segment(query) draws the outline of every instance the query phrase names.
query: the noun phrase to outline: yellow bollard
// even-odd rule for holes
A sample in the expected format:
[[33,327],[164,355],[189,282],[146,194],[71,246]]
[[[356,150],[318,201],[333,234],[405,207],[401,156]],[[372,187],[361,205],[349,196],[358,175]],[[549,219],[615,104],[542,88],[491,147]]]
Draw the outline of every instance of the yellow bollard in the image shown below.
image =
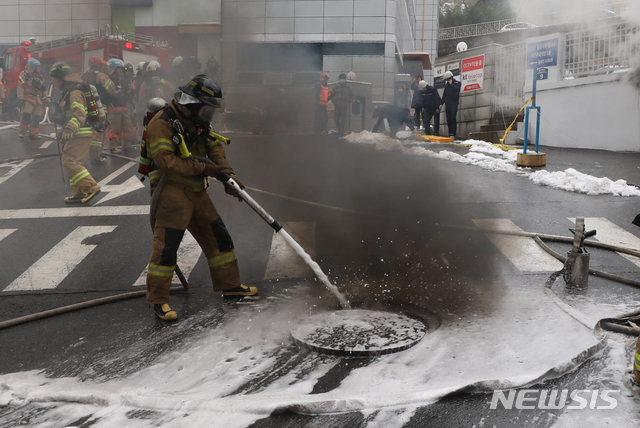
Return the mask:
[[637,346],[634,359],[633,368],[633,372],[632,379],[634,383],[640,386],[640,335],[638,338]]

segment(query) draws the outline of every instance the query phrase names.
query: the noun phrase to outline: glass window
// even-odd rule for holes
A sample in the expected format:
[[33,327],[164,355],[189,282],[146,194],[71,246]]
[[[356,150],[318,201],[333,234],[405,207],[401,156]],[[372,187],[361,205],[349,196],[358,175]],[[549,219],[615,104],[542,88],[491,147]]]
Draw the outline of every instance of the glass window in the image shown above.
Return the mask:
[[11,70],[13,67],[13,53],[10,53],[5,56],[5,69],[7,70]]

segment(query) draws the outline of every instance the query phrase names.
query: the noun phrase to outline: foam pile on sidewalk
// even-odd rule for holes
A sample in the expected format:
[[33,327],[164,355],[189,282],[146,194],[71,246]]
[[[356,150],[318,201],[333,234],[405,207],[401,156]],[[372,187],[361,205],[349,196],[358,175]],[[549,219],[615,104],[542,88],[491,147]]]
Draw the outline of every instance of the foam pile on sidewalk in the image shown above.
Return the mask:
[[516,166],[517,150],[506,151],[486,142],[477,140],[466,140],[465,144],[469,145],[469,153],[462,155],[448,150],[432,151],[423,146],[440,147],[445,147],[438,143],[410,140],[412,147],[406,147],[407,140],[400,141],[382,134],[375,134],[368,131],[349,134],[342,138],[350,143],[374,145],[377,150],[397,150],[412,156],[424,156],[477,166],[490,171],[514,173],[528,178],[536,184],[551,187],[561,190],[591,195],[640,196],[640,189],[634,186],[628,185],[626,181],[621,179],[614,181],[606,177],[595,177],[569,168],[564,171],[551,172],[543,170],[533,172],[528,168]]

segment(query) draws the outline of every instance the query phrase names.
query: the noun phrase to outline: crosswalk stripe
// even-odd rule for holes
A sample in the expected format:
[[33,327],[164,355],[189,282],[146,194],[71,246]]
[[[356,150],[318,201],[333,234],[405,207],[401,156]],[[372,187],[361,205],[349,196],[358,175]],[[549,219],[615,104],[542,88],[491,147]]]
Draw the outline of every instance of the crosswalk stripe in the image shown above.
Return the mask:
[[37,261],[26,271],[9,285],[4,291],[20,291],[39,290],[56,288],[79,263],[97,246],[83,243],[84,239],[100,234],[112,232],[117,226],[84,226],[77,228]]
[[11,219],[27,219],[50,218],[87,217],[112,216],[145,215],[149,215],[149,205],[134,205],[130,206],[111,206],[89,207],[50,208],[24,209],[16,209],[0,210],[0,220]]
[[[499,250],[522,272],[551,272],[560,270],[563,266],[563,264],[547,253],[531,238],[519,236],[487,233],[486,235]],[[473,219],[473,221],[478,227],[496,230],[522,232],[522,230],[509,219]]]
[[[274,232],[267,267],[265,274],[264,279],[301,278],[314,276],[313,271],[308,267],[304,261],[286,241],[282,238],[280,234]],[[283,228],[296,240],[311,257],[315,261],[315,237],[316,221],[308,222],[287,222],[282,224]]]
[[12,166],[11,170],[4,175],[5,176],[0,177],[0,184],[2,184],[10,178],[29,164],[35,159],[27,159],[29,160],[25,160],[18,164]]
[[0,229],[0,241],[1,241],[12,233],[18,229]]
[[[605,218],[599,217],[594,218],[584,218],[586,231],[595,229],[598,232],[594,239],[604,243],[637,249],[640,248],[640,238],[627,231]],[[626,254],[618,253],[636,265],[640,267],[640,259],[636,257]],[[575,218],[569,218],[569,220],[575,223]]]
[[40,149],[45,149],[49,147],[54,141],[55,140],[47,140],[49,141],[45,141],[40,147]]
[[[187,231],[186,231],[178,251],[178,265],[184,276],[188,280],[191,273],[202,253],[202,251],[199,245],[193,236]],[[133,286],[141,286],[146,285],[146,278],[148,269],[148,265],[147,265]],[[171,283],[176,284],[181,284],[175,272]]]

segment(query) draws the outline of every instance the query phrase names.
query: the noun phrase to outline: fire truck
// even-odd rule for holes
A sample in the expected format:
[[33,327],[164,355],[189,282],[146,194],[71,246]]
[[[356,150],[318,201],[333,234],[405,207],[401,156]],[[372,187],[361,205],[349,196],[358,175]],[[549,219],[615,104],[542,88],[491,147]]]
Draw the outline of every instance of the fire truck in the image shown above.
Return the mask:
[[122,59],[126,63],[131,63],[136,69],[138,62],[158,61],[163,69],[168,70],[169,65],[168,50],[168,44],[157,40],[153,37],[145,35],[125,32],[115,35],[103,30],[95,32],[87,33],[42,43],[36,43],[34,38],[17,46],[6,49],[0,60],[0,80],[4,84],[5,98],[2,110],[4,119],[16,119],[15,110],[17,95],[16,88],[20,74],[25,68],[29,58],[37,58],[41,63],[44,76],[48,82],[48,70],[54,63],[71,61],[76,64],[78,75],[89,69],[88,62],[91,55],[97,55],[106,61],[112,58]]

